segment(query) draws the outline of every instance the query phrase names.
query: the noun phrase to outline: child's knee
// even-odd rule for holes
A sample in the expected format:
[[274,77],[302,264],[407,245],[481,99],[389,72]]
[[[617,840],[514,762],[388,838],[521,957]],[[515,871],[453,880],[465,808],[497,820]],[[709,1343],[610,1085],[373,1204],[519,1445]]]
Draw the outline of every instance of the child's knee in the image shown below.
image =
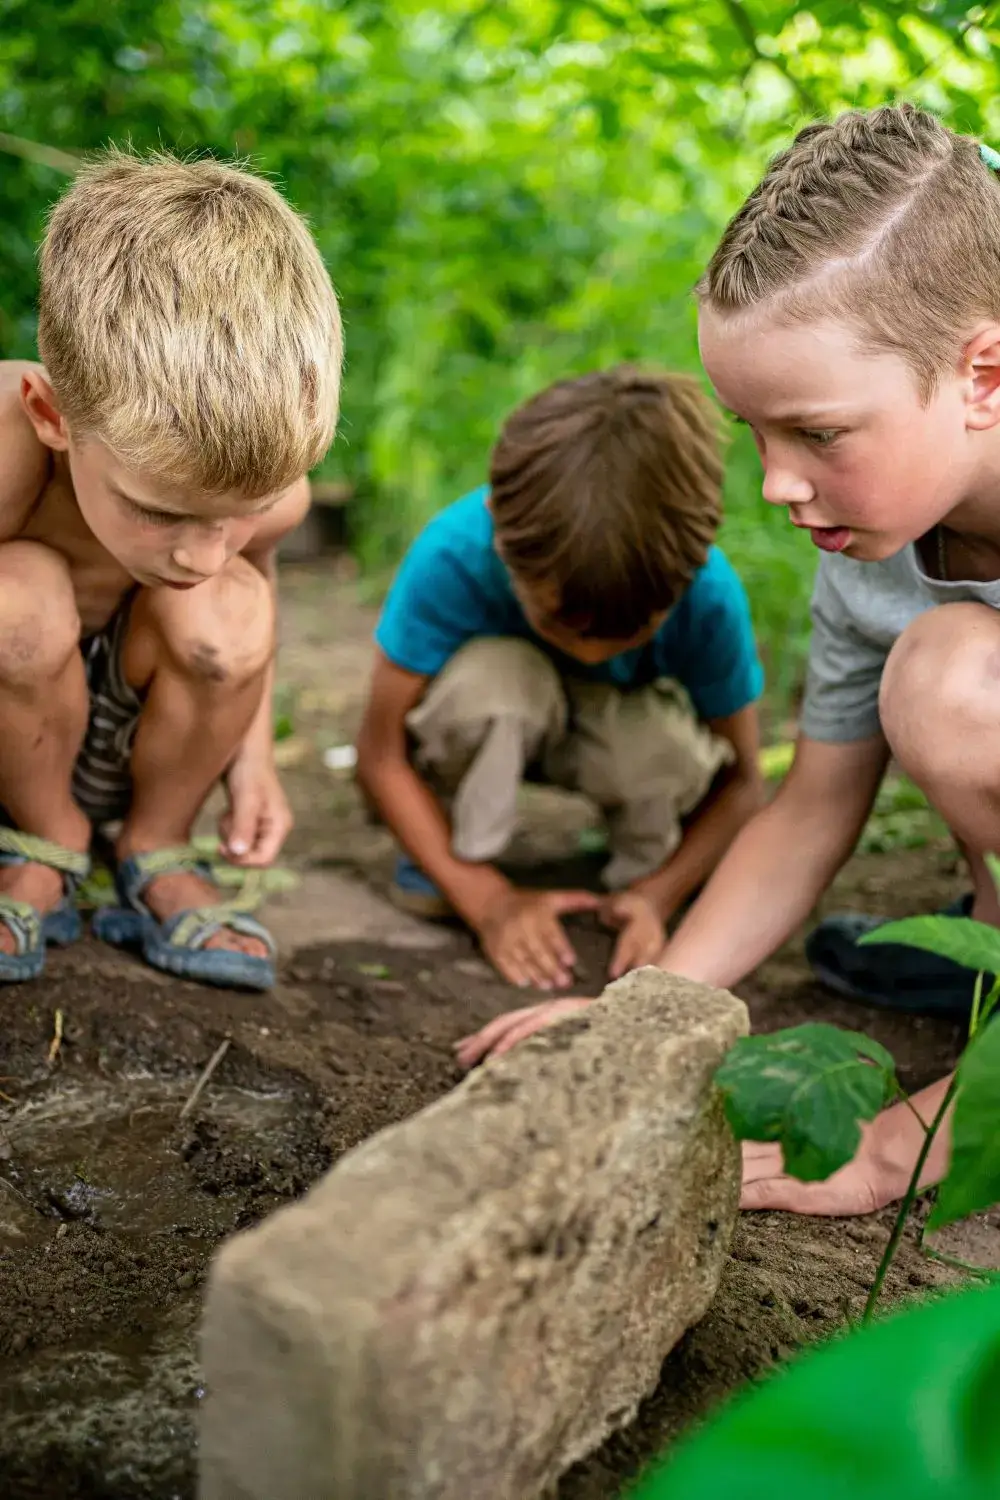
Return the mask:
[[562,690],[558,673],[550,659],[537,647],[527,641],[505,637],[475,639],[460,649],[443,670],[440,678],[449,678],[464,694],[478,717],[491,718],[502,712],[517,712],[530,717],[547,718],[562,699]]
[[275,612],[269,581],[243,557],[235,558],[215,577],[187,592],[160,590],[145,595],[143,600],[149,621],[164,640],[173,661],[186,675],[223,686],[238,686],[263,674],[273,656],[275,641]]
[[543,652],[528,642],[512,638],[480,638],[469,642],[456,653],[430,684],[423,698],[409,717],[409,727],[418,737],[446,723],[461,725],[465,734],[480,725],[484,733],[490,724],[502,716],[522,722],[529,733],[538,738],[559,733],[565,725],[566,709],[561,683],[554,665]]
[[883,730],[895,757],[907,772],[922,781],[937,774],[963,782],[995,781],[995,758],[1000,739],[1000,615],[988,607],[971,602],[938,607],[917,617],[898,638],[887,659],[880,687],[880,712]]
[[79,649],[81,624],[69,567],[59,554],[38,542],[15,541],[0,545],[0,679],[21,686],[56,676]]

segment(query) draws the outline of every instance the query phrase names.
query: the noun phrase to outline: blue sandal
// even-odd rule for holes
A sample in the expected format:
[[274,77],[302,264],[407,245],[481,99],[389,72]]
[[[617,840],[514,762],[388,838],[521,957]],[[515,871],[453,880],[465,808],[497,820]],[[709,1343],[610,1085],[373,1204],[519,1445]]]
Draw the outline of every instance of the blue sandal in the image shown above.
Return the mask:
[[48,944],[66,946],[78,940],[83,929],[75,901],[76,886],[90,874],[91,862],[88,854],[69,850],[47,840],[7,827],[0,827],[0,867],[34,863],[56,870],[63,876],[64,897],[55,908],[44,913],[28,903],[0,892],[0,922],[13,936],[16,947],[14,953],[0,952],[0,983],[20,983],[38,978],[43,972]]
[[[178,873],[194,873],[212,882],[212,868],[191,848],[181,847],[134,855],[118,863],[115,880],[120,906],[99,908],[91,922],[92,935],[114,946],[138,950],[150,966],[195,982],[227,988],[270,989],[276,982],[276,944],[264,926],[249,913],[261,898],[260,887],[251,878],[236,896],[207,906],[185,910],[161,923],[142,900],[142,892],[155,878]],[[233,950],[205,947],[207,942],[223,928],[264,942],[269,956],[260,957]]]

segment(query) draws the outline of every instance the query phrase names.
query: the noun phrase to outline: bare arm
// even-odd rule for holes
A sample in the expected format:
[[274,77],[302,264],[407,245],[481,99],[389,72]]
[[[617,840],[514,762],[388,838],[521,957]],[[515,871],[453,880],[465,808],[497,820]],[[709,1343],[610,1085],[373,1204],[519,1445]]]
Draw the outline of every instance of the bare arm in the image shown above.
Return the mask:
[[422,697],[429,679],[396,666],[381,652],[377,652],[368,698],[357,742],[357,775],[362,788],[369,795],[395,836],[471,926],[479,931],[492,905],[511,891],[510,883],[493,867],[462,862],[452,854],[450,825],[439,802],[408,760],[405,718]]
[[[263,518],[260,526],[242,554],[268,581],[272,595],[276,621],[278,614],[277,575],[276,557],[278,542],[300,524],[309,509],[310,493],[308,480],[304,478],[295,483]],[[270,763],[273,755],[273,691],[275,675],[275,663],[272,657],[260,706],[244,741],[241,755],[256,759],[262,763]]]
[[731,987],[772,953],[799,927],[852,851],[869,814],[888,761],[888,750],[881,735],[840,745],[800,738],[793,766],[774,799],[743,828],[705,890],[665,949],[659,963],[667,970],[722,987]]
[[735,751],[735,760],[719,777],[708,796],[688,823],[680,846],[662,869],[636,884],[634,888],[648,897],[663,919],[668,919],[713,871],[739,831],[764,803],[764,788],[759,769],[759,716],[755,705],[749,705],[735,714],[711,722],[710,726],[717,735],[729,741]]
[[[274,763],[273,740],[273,690],[275,666],[273,655],[268,667],[258,709],[237,755],[224,776],[230,804],[218,823],[223,848],[229,860],[249,866],[266,866],[274,861],[292,825],[292,814]],[[308,508],[310,497],[308,481],[304,478],[292,486],[264,516],[250,543],[244,548],[243,557],[267,579],[277,616],[277,581],[276,550],[279,540],[299,523]]]
[[44,383],[44,371],[41,366],[19,361],[0,362],[0,542],[19,536],[47,482],[52,460],[51,452],[40,439],[28,414],[26,401],[36,401],[36,387]]

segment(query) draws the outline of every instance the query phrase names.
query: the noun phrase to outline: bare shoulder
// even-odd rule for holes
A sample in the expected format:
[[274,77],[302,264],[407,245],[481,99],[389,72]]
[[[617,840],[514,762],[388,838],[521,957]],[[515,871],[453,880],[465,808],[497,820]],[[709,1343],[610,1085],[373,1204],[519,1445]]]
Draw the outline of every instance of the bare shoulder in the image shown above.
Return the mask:
[[272,507],[262,514],[250,542],[244,549],[244,553],[251,556],[268,552],[284,537],[299,525],[308,511],[311,501],[311,493],[308,479],[304,476],[287,489]]
[[29,372],[42,370],[40,366],[24,361],[0,361],[0,452],[3,456],[0,465],[0,539],[8,539],[17,535],[43,490],[49,473],[51,454],[39,439],[23,407],[20,391],[23,376]]

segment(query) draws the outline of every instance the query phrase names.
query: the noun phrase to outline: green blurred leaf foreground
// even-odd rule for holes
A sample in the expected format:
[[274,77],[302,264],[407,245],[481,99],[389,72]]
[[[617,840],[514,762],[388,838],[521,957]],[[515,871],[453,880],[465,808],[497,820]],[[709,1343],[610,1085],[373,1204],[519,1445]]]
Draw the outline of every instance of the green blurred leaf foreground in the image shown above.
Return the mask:
[[[780,1142],[786,1172],[803,1181],[824,1180],[849,1162],[860,1144],[861,1122],[871,1120],[894,1099],[906,1099],[890,1055],[870,1038],[825,1024],[807,1024],[766,1035],[739,1039],[715,1075],[724,1095],[727,1116],[738,1139]],[[917,1193],[917,1184],[929,1146],[953,1102],[951,1161],[923,1234],[997,1204],[1000,1191],[1000,1027],[988,1024],[1000,997],[1000,931],[970,918],[924,916],[884,924],[861,940],[869,944],[903,944],[946,957],[978,974],[968,1040],[948,1093],[935,1120],[925,1125],[925,1148],[916,1166],[868,1299],[866,1321],[872,1317],[885,1276]],[[990,872],[1000,889],[1000,859],[988,857]]]
[[890,1317],[808,1353],[726,1407],[703,1430],[685,1442],[633,1492],[632,1500],[772,1500],[778,1495],[793,1500],[994,1500],[1000,1492],[1000,1424],[997,1420],[997,1393],[1000,1386],[1000,1288],[957,1291]]

